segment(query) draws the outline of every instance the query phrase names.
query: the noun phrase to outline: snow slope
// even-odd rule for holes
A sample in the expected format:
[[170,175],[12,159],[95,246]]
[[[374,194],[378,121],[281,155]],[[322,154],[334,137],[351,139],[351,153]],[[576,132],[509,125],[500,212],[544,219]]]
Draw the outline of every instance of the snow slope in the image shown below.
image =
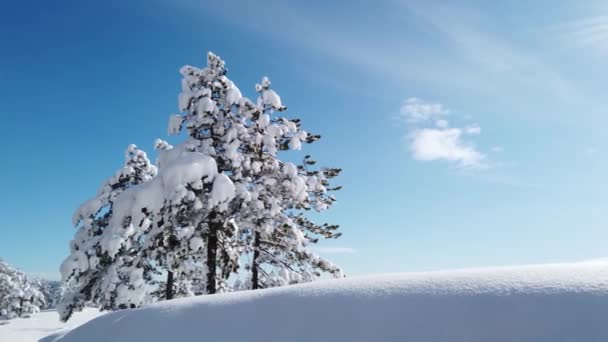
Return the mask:
[[57,311],[45,311],[33,314],[31,318],[23,319],[19,318],[6,321],[0,321],[0,342],[32,342],[37,341],[53,332],[61,334],[81,324],[101,315],[102,313],[95,309],[86,309],[81,312],[76,313],[72,319],[67,323],[60,323]]
[[316,283],[279,288],[181,299],[154,304],[144,308],[111,313],[91,321],[71,331],[61,338],[46,337],[43,342],[97,342],[108,341],[119,342],[214,341],[218,342],[245,341],[263,342],[276,341],[302,342],[343,341],[488,342],[608,342],[608,261],[571,264],[562,264],[385,275],[322,281]]

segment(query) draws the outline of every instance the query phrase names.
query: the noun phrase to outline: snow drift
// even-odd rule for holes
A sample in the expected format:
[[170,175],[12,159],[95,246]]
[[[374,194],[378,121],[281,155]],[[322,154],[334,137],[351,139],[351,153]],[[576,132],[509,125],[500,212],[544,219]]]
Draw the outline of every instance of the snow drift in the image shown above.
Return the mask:
[[187,298],[154,304],[140,309],[115,312],[97,318],[62,336],[49,336],[41,341],[47,342],[155,341],[219,341],[288,341],[292,342],[329,341],[414,341],[521,342],[579,342],[608,341],[608,261],[581,263],[399,274],[332,280],[272,289]]

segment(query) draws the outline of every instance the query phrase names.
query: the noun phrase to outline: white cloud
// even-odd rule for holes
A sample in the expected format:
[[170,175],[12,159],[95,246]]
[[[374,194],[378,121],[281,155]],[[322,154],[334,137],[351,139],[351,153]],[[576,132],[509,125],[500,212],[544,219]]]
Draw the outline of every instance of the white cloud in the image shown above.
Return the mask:
[[447,128],[449,125],[448,121],[446,120],[441,119],[436,121],[436,126],[440,128]]
[[491,151],[494,152],[503,152],[504,150],[504,148],[500,146],[495,146],[491,148]]
[[[448,114],[450,112],[440,104],[434,103],[428,103],[414,97],[406,99],[401,107],[400,114],[406,121],[414,123],[423,122],[440,118]],[[448,123],[444,120],[439,120],[443,123]],[[437,125],[441,124],[438,120]]]
[[480,152],[469,142],[464,140],[464,135],[475,135],[481,133],[481,127],[477,124],[468,125],[464,128],[451,128],[448,120],[444,118],[450,111],[441,104],[426,102],[417,98],[408,98],[401,108],[400,115],[409,123],[408,130],[408,146],[413,158],[420,161],[433,161],[442,160],[454,163],[459,167],[468,168],[480,168],[486,166],[486,156]]
[[444,160],[457,163],[458,166],[465,167],[472,167],[476,168],[484,165],[485,156],[479,152],[472,146],[463,141],[462,136],[462,130],[458,128],[441,129],[429,128],[415,129],[411,135],[410,149],[414,159],[426,161]]
[[314,250],[319,253],[328,254],[349,254],[356,253],[356,250],[352,248],[348,247],[315,247]]
[[473,124],[471,125],[467,125],[465,128],[465,132],[468,134],[480,134],[481,132],[481,127],[477,124]]

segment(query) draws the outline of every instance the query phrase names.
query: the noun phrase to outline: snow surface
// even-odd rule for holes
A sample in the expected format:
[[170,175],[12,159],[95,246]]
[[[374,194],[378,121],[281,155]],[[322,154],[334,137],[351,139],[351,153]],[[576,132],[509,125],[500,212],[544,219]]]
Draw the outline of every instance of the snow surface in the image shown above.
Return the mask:
[[120,311],[104,315],[73,330],[61,337],[48,337],[42,342],[161,341],[257,341],[261,342],[276,341],[304,342],[315,341],[396,341],[437,342],[446,341],[489,342],[581,342],[608,341],[608,261],[585,263],[561,264],[397,274],[330,280],[279,288],[186,298],[153,304],[140,309]]
[[[30,318],[19,318],[6,321],[0,321],[0,342],[31,342],[38,341],[42,338],[52,333],[56,336],[61,336],[71,329],[103,314],[95,309],[87,308],[80,312],[75,313],[68,323],[60,323],[57,311],[45,311],[33,314]],[[46,339],[46,341],[53,341],[53,339]]]

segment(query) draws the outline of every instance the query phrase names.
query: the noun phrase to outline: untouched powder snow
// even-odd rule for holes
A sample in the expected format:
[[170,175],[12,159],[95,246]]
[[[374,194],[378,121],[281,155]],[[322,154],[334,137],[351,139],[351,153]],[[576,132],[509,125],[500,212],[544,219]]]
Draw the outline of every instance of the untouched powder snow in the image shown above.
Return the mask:
[[19,318],[6,321],[0,320],[0,342],[34,342],[54,332],[58,337],[73,328],[103,314],[95,309],[86,308],[81,312],[75,313],[71,320],[66,323],[59,322],[59,314],[55,311],[45,311],[33,314],[28,318]]
[[49,336],[43,342],[128,342],[204,341],[211,342],[251,341],[258,342],[280,341],[297,342],[342,341],[489,342],[608,342],[608,262],[579,263],[397,274],[330,280],[266,290],[251,291],[187,298],[154,304],[140,309],[120,311],[104,315],[73,330],[61,337]]

